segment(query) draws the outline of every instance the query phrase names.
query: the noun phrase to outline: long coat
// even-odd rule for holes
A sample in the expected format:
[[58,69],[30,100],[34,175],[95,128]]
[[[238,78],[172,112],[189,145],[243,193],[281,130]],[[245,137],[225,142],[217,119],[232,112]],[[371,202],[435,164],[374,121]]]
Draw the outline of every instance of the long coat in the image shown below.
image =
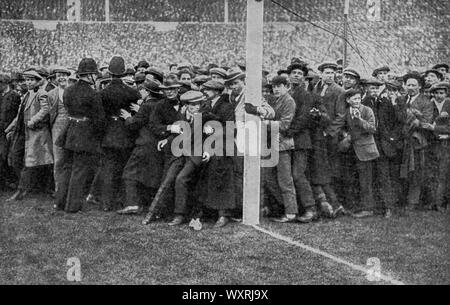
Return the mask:
[[36,92],[34,91],[30,91],[25,95],[19,108],[18,114],[7,130],[14,130],[13,142],[18,143],[17,139],[24,135],[24,165],[27,167],[32,167],[53,164],[52,141],[49,125],[49,107],[47,94],[44,90],[40,89]]
[[158,188],[161,182],[161,178],[163,173],[164,157],[163,153],[157,150],[158,139],[153,135],[150,129],[150,120],[153,110],[158,102],[158,100],[152,100],[146,99],[141,105],[140,109],[136,114],[125,121],[127,128],[133,132],[139,131],[139,135],[136,141],[136,145],[124,169],[122,177],[125,179],[139,182],[147,187],[154,188]]
[[[234,188],[234,161],[232,156],[212,156],[210,160],[206,165],[202,172],[201,178],[197,186],[197,191],[200,195],[199,197],[206,207],[217,210],[220,209],[231,209],[235,208],[236,199],[235,196],[237,195]],[[212,108],[208,102],[202,111],[203,115],[221,123],[223,130],[224,149],[225,151],[226,135],[225,128],[227,120],[234,122],[234,107],[229,101],[229,95],[223,94]]]

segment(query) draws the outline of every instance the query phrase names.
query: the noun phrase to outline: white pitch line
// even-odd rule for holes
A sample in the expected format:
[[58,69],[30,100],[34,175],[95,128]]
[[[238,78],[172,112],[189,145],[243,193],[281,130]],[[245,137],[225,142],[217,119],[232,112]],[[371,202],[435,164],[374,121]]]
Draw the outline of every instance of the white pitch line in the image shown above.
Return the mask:
[[[353,269],[364,273],[368,275],[374,272],[364,266],[354,264],[350,262],[335,256],[327,253],[323,251],[304,244],[296,241],[290,238],[267,230],[256,225],[252,225],[252,227],[259,231],[272,236],[272,237],[296,246],[311,252],[315,254],[320,255],[341,264],[343,264]],[[379,273],[376,277],[386,282],[390,283],[394,285],[406,285],[402,281],[396,280],[389,276]]]

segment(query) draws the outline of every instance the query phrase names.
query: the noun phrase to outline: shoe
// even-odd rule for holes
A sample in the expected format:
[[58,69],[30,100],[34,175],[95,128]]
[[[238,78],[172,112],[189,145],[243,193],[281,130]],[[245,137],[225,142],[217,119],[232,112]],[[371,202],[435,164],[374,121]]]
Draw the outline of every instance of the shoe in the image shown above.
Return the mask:
[[328,202],[324,201],[325,202],[321,202],[320,205],[321,212],[325,217],[330,218],[334,218],[334,213],[333,208]]
[[213,227],[214,228],[221,228],[228,224],[229,222],[229,221],[228,217],[222,216],[221,215]]
[[359,211],[361,212],[354,213],[352,216],[355,218],[363,218],[370,217],[374,215],[374,212],[372,211]]
[[302,223],[309,223],[318,218],[318,214],[315,208],[308,208],[303,215],[298,217],[297,220],[298,221]]
[[15,201],[19,201],[23,200],[23,199],[28,193],[28,191],[24,190],[17,190],[11,197],[6,200],[8,202]]
[[193,228],[196,231],[200,231],[202,228],[202,224],[200,220],[200,218],[194,218],[196,219],[192,219],[189,224],[189,227]]
[[337,217],[346,215],[347,213],[342,205],[340,206],[336,209],[333,212],[333,218],[337,218]]
[[388,208],[384,211],[384,218],[388,219],[392,217],[392,210]]
[[123,215],[134,215],[142,213],[143,209],[142,207],[136,206],[128,206],[124,208],[117,211],[118,214]]
[[272,221],[279,223],[291,223],[296,221],[296,216],[295,214],[292,214],[288,215],[284,215],[278,218],[273,218]]
[[180,215],[176,215],[172,221],[167,224],[170,226],[176,226],[181,225],[184,221],[184,216]]

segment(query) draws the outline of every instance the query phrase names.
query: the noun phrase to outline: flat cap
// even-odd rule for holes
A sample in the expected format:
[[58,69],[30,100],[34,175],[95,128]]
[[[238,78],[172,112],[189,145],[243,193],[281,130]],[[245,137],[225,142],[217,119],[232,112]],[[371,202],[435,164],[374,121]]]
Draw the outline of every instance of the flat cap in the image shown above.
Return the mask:
[[192,81],[192,83],[197,84],[195,85],[200,85],[205,83],[210,80],[210,77],[206,75],[199,75],[195,77]]
[[391,88],[389,89],[400,90],[402,87],[402,83],[394,79],[390,80],[389,80],[385,83],[386,87]]
[[162,90],[169,89],[176,89],[181,87],[183,85],[178,82],[179,81],[165,80],[167,81],[163,81],[165,82],[158,87]]
[[377,68],[373,71],[372,75],[373,77],[377,77],[378,73],[383,71],[390,72],[390,68],[387,66],[383,66],[378,68]]
[[216,68],[211,68],[209,71],[209,73],[210,75],[215,74],[221,76],[222,78],[226,78],[227,77],[227,73],[226,70],[223,69],[218,67],[214,67]]
[[435,70],[442,68],[446,69],[447,73],[449,71],[450,67],[449,65],[444,63],[439,63],[441,64],[437,64],[432,67],[432,69],[436,69]]
[[446,82],[439,82],[434,84],[433,84],[429,90],[430,90],[430,92],[440,89],[443,89],[448,91],[450,88],[450,83]]
[[23,74],[24,78],[35,78],[39,80],[42,80],[43,78],[40,74],[33,70],[29,70],[31,71],[25,71]]
[[360,76],[360,75],[355,69],[351,68],[347,68],[343,70],[343,74],[350,75],[357,78],[358,79],[362,78]]
[[180,96],[180,101],[186,103],[190,104],[199,103],[205,100],[206,99],[205,95],[201,92],[200,91],[196,91],[190,90],[192,91],[188,91]]
[[223,91],[225,88],[224,84],[221,83],[221,82],[214,80],[210,80],[203,84],[203,88],[208,89],[219,91]]
[[318,66],[318,70],[321,72],[323,72],[326,68],[330,68],[331,69],[336,70],[338,69],[338,65],[335,63],[329,62],[325,62],[323,63]]
[[226,82],[231,82],[237,79],[241,79],[245,78],[245,73],[239,69],[230,69],[228,72],[227,79],[226,77]]
[[362,80],[361,81],[362,84],[367,85],[382,86],[384,84],[383,82],[378,80],[377,78],[373,77],[369,77],[369,78]]
[[426,76],[428,75],[426,74],[433,73],[440,79],[443,79],[443,76],[441,72],[435,69],[428,69],[430,70],[426,70],[423,75]]
[[164,77],[164,73],[161,71],[155,68],[151,67],[152,68],[147,69],[146,74],[148,74],[153,75],[155,79],[157,79],[161,84],[163,81]]

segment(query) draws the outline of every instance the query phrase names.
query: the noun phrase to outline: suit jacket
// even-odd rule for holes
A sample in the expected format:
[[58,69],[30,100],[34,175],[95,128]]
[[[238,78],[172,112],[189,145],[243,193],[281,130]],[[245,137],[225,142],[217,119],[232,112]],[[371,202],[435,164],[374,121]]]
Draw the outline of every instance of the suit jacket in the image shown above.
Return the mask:
[[351,142],[357,157],[360,161],[370,161],[379,157],[379,154],[375,140],[373,135],[376,133],[375,118],[372,110],[368,106],[361,105],[359,109],[361,115],[361,119],[351,118],[350,107],[348,107],[342,116],[337,116],[336,120],[332,122],[328,133],[333,136],[337,136],[337,134],[345,128],[349,133],[351,137]]
[[[280,134],[278,143],[274,148],[283,151],[290,150],[294,149],[294,138],[287,133],[290,128],[294,118],[294,114],[296,113],[296,104],[293,98],[287,93],[268,104],[275,110],[275,118],[270,122],[274,122],[278,126]],[[301,137],[300,133],[306,133],[306,131],[300,129],[298,133],[297,130],[291,130],[292,134],[296,137],[297,141]],[[303,122],[299,122],[299,126],[300,124]],[[307,133],[309,134],[309,130]]]
[[6,138],[5,130],[12,122],[16,116],[21,102],[21,99],[19,94],[13,90],[11,90],[2,96],[0,94],[0,158],[6,160],[8,154],[9,148],[9,142]]
[[150,121],[151,115],[155,107],[159,101],[159,99],[146,99],[141,105],[138,112],[133,116],[127,119],[125,122],[126,127],[132,132],[138,131],[139,135],[136,140],[136,145],[138,146],[145,145],[151,143],[157,143],[152,134],[150,128]]
[[291,95],[295,102],[295,107],[291,110],[295,110],[294,116],[291,124],[289,128],[285,133],[285,136],[289,137],[293,137],[296,150],[303,149],[311,149],[312,147],[310,132],[311,123],[309,115],[314,102],[314,99],[312,94],[306,90],[305,86],[303,84],[298,86],[292,91]]
[[320,99],[322,103],[326,108],[329,116],[332,121],[336,118],[337,113],[342,112],[342,105],[338,104],[339,97],[346,91],[342,87],[335,83],[330,84],[325,92],[324,96],[320,96],[323,88],[323,85],[320,81],[313,90],[315,97]]
[[64,104],[68,112],[69,117],[81,119],[85,118],[87,120],[77,121],[70,118],[64,137],[60,139],[58,144],[69,150],[81,152],[100,153],[100,145],[106,123],[102,102],[100,94],[93,89],[87,82],[81,80],[66,89],[63,96]]
[[135,136],[125,125],[125,121],[120,116],[120,110],[124,109],[131,112],[130,107],[132,103],[136,103],[140,99],[140,95],[138,91],[124,84],[121,79],[113,79],[107,87],[101,91],[101,98],[106,117],[107,123],[104,137],[102,143],[102,147],[121,149],[129,148],[134,146]]
[[[418,119],[420,123],[431,123],[433,118],[433,105],[429,98],[422,93],[420,93],[412,103],[408,104],[408,95],[397,98],[395,109],[397,118],[403,126],[402,129],[402,134],[403,138],[411,143],[415,149],[422,149],[428,144],[427,137],[427,131],[420,126],[415,126],[411,124],[415,119]],[[419,114],[413,114],[409,111],[413,109],[419,110]]]
[[[435,128],[433,133],[433,137],[432,141],[434,142],[444,140],[450,140],[445,136],[450,136],[450,98],[446,98],[443,103],[444,103],[442,109],[440,113],[433,100],[432,99],[434,112],[433,115],[433,123],[435,124]],[[441,114],[447,113],[447,115],[443,115]]]
[[402,124],[397,119],[395,112],[395,108],[389,98],[385,97],[381,97],[373,98],[367,95],[362,102],[363,105],[371,108],[373,112],[374,112],[377,130],[375,134],[375,138],[378,148],[382,154],[391,158],[397,156],[402,146],[401,133]]

